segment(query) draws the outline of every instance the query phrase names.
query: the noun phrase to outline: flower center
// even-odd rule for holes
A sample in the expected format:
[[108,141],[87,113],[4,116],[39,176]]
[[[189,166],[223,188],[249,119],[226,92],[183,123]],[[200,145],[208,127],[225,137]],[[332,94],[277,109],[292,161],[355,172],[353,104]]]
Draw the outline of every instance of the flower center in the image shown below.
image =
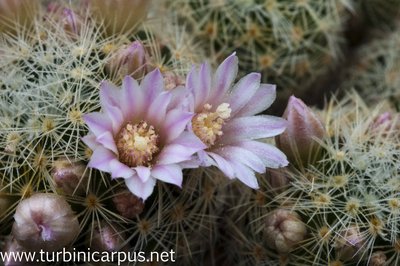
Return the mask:
[[159,138],[158,134],[155,131],[153,126],[149,125],[146,122],[142,121],[136,124],[128,123],[122,128],[118,134],[116,139],[116,143],[119,154],[119,160],[130,167],[143,166],[150,166],[153,158],[154,154],[158,152],[159,150],[158,146]]
[[192,119],[192,125],[193,131],[196,135],[198,137],[208,146],[214,145],[216,141],[219,136],[223,135],[222,127],[226,120],[230,117],[231,113],[231,109],[228,103],[222,103],[216,108],[215,113],[211,111],[212,106],[209,104],[205,104],[202,112],[195,115]]

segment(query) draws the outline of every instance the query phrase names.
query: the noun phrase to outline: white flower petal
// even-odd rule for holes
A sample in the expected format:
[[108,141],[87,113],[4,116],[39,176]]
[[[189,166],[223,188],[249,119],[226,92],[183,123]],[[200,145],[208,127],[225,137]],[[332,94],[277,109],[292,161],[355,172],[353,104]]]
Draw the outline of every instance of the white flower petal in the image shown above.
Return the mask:
[[133,177],[125,179],[125,183],[128,188],[133,194],[142,199],[145,200],[151,195],[154,189],[154,187],[156,183],[156,179],[152,178],[149,178],[146,182],[142,182],[140,178],[136,176]]

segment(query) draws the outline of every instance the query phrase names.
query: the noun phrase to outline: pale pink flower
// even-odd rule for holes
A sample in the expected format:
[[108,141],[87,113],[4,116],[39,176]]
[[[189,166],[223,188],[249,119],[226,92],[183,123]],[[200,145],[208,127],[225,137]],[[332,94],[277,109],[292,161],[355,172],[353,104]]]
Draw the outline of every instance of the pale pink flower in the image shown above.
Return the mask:
[[88,166],[111,173],[112,178],[124,178],[127,186],[132,193],[145,200],[151,195],[157,179],[169,183],[181,186],[182,182],[182,163],[191,159],[193,154],[206,147],[194,134],[184,131],[194,114],[183,110],[179,105],[171,106],[172,93],[164,90],[164,81],[158,68],[146,75],[140,85],[132,78],[128,76],[123,80],[122,88],[120,89],[107,82],[103,82],[100,89],[100,96],[102,111],[87,114],[83,117],[90,130],[90,134],[82,139],[94,151]]
[[207,63],[202,64],[200,69],[193,68],[187,77],[186,86],[192,95],[192,101],[189,109],[196,113],[191,122],[191,130],[208,146],[205,150],[197,153],[201,164],[206,166],[213,165],[219,168],[229,179],[237,178],[250,187],[259,188],[255,172],[264,173],[267,167],[276,168],[286,166],[288,163],[284,154],[274,146],[257,140],[275,136],[285,131],[286,123],[285,119],[267,115],[255,115],[267,109],[273,102],[276,96],[275,85],[264,84],[260,83],[261,75],[257,73],[250,73],[234,84],[238,69],[238,59],[234,53],[223,61],[213,75]]

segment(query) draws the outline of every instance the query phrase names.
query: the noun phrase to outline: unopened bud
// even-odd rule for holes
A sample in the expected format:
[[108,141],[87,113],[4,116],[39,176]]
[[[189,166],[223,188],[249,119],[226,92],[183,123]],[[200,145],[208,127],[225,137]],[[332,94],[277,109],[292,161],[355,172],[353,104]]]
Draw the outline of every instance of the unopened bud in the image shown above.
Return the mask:
[[79,224],[77,218],[74,214],[69,205],[63,197],[55,194],[45,193],[39,193],[21,201],[17,207],[14,217],[15,221],[12,229],[12,233],[18,243],[27,250],[34,250],[55,251],[70,244],[75,239],[79,232]]
[[129,45],[130,46],[125,46],[116,51],[111,57],[106,67],[111,76],[118,76],[123,77],[129,75],[136,79],[140,78],[145,74],[146,68],[146,53],[144,48],[141,42],[136,41]]
[[82,23],[82,19],[71,9],[67,8],[65,8],[61,5],[57,3],[52,2],[47,5],[47,9],[48,15],[52,17],[56,22],[61,24],[67,34],[74,38],[79,35]]
[[106,251],[111,252],[120,250],[123,246],[125,242],[124,236],[120,229],[117,225],[107,223],[103,222],[97,223],[93,225],[93,233],[90,240],[88,238],[88,246],[93,250],[100,252]]
[[51,173],[57,187],[63,190],[64,193],[68,195],[74,195],[72,194],[80,195],[85,194],[85,184],[87,181],[87,177],[86,166],[82,162],[76,161],[70,161],[66,158],[62,158],[57,160],[53,163],[53,169]]
[[89,6],[94,17],[98,22],[100,24],[104,26],[107,35],[110,36],[118,34],[129,34],[133,32],[147,15],[148,9],[152,1],[150,0],[89,0]]
[[144,204],[143,200],[137,197],[131,193],[128,189],[124,189],[119,191],[114,195],[112,199],[115,206],[117,210],[120,214],[126,218],[131,219],[135,218],[137,214],[138,215],[142,212],[144,208]]
[[348,228],[342,231],[336,240],[335,246],[339,257],[343,260],[350,260],[357,257],[361,256],[363,252],[363,248],[365,244],[365,239],[356,225],[353,225]]
[[283,167],[285,168],[275,169],[268,169],[268,170],[265,175],[266,175],[266,179],[272,190],[279,193],[284,191],[285,187],[289,184],[290,180],[287,171],[287,167]]
[[283,209],[277,209],[268,214],[266,221],[266,229],[265,233],[267,246],[268,245],[280,253],[288,253],[301,242],[305,238],[307,231],[305,224],[301,221],[299,215],[295,212]]
[[375,251],[377,252],[373,252],[370,258],[368,266],[383,266],[387,265],[387,257],[383,251]]
[[379,134],[385,137],[389,135],[395,135],[400,136],[400,117],[398,114],[394,114],[390,112],[384,112],[378,116],[374,119],[371,125],[371,129],[372,133],[377,134]]
[[15,33],[21,27],[29,27],[32,23],[35,15],[36,15],[38,8],[38,1],[26,0],[0,0],[0,32],[6,31]]
[[283,133],[276,137],[276,144],[287,156],[290,162],[299,165],[303,165],[312,164],[318,157],[319,145],[314,139],[321,139],[325,134],[325,130],[323,124],[314,112],[310,108],[305,105],[303,101],[293,96],[291,96],[283,116],[288,121],[286,130]]

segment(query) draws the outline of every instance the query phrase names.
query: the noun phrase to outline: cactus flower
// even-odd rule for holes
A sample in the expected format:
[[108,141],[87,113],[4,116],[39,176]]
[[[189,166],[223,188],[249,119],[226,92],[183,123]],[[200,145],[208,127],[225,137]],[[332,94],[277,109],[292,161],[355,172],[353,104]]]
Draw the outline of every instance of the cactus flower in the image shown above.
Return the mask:
[[284,154],[274,146],[256,140],[275,136],[283,132],[286,126],[286,121],[281,118],[265,115],[254,115],[267,109],[275,99],[276,93],[274,85],[260,84],[261,74],[253,73],[247,75],[233,85],[238,69],[238,60],[235,54],[231,54],[218,68],[213,75],[209,66],[206,62],[199,69],[193,68],[187,77],[186,86],[194,98],[189,109],[196,114],[191,121],[191,129],[196,135],[208,148],[197,153],[200,163],[205,166],[213,165],[217,167],[230,179],[237,178],[251,188],[258,188],[258,182],[254,172],[265,173],[266,167],[277,168],[286,166],[288,163]]
[[182,182],[182,163],[191,159],[193,154],[206,147],[193,133],[183,131],[194,115],[178,106],[174,107],[170,106],[172,96],[171,92],[164,90],[164,82],[160,71],[156,69],[145,76],[140,85],[132,78],[128,76],[123,80],[122,88],[120,89],[107,82],[102,83],[100,91],[100,97],[102,112],[95,112],[84,115],[84,119],[90,130],[90,134],[82,139],[93,151],[88,167],[111,173],[112,178],[123,178],[129,190],[135,195],[144,200],[150,196],[157,180],[159,180],[181,186]]
[[145,50],[141,42],[136,41],[127,46],[125,46],[116,51],[114,55],[110,59],[106,66],[107,70],[113,76],[118,76],[123,77],[129,75],[136,79],[140,78],[145,74],[146,66],[146,55]]
[[265,232],[266,236],[266,242],[269,246],[277,251],[282,254],[288,253],[301,242],[306,237],[307,231],[305,224],[301,221],[299,215],[295,212],[283,209],[277,209],[268,214],[266,218],[266,228]]
[[66,194],[70,195],[77,194],[77,195],[84,194],[86,190],[85,185],[87,181],[87,172],[85,172],[86,166],[82,162],[76,161],[71,161],[66,158],[61,158],[53,162],[53,168],[51,174],[54,180],[57,187],[63,190]]
[[55,194],[45,193],[38,193],[20,202],[16,209],[14,217],[15,221],[12,229],[12,233],[16,240],[20,245],[28,250],[34,250],[55,251],[68,245],[73,241],[79,232],[79,223],[71,208],[63,197]]
[[100,252],[106,251],[111,252],[120,250],[123,246],[125,241],[124,235],[122,229],[117,226],[117,225],[105,223],[103,220],[102,222],[93,224],[92,227],[94,228],[93,235],[89,236],[88,242],[88,246],[93,250]]
[[284,110],[283,118],[287,119],[288,123],[286,131],[282,134],[275,138],[277,145],[287,156],[291,163],[307,165],[305,164],[312,163],[317,159],[317,157],[319,146],[315,141],[316,138],[321,139],[325,134],[325,129],[322,123],[315,113],[310,108],[305,105],[303,101],[293,96],[291,96],[285,111]]
[[132,219],[138,215],[143,212],[144,206],[144,202],[139,198],[132,194],[129,190],[125,189],[119,191],[113,196],[112,200],[118,212],[124,217],[130,219]]

